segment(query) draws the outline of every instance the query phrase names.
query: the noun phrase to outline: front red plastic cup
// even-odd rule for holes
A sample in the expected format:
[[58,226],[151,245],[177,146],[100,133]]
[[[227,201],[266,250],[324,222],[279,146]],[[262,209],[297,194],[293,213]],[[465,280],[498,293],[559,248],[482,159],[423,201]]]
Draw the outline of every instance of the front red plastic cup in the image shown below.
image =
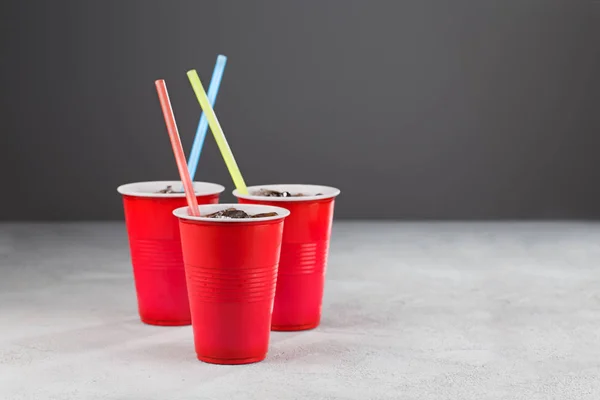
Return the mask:
[[[284,231],[276,293],[272,321],[272,329],[276,331],[295,331],[312,329],[320,325],[325,277],[334,210],[334,201],[341,191],[331,187],[312,185],[265,185],[248,187],[249,195],[242,195],[237,190],[233,193],[241,204],[257,204],[283,207],[290,211],[290,216],[286,219]],[[262,188],[295,194],[301,193],[307,195],[302,197],[268,197],[252,195]]]
[[[266,356],[268,350],[271,321],[284,222],[289,212],[283,208],[254,205],[221,204],[200,206],[201,217],[190,217],[187,206],[174,211],[180,222],[181,240],[191,309],[195,348],[198,359],[205,362],[219,364],[244,364],[262,361]],[[268,212],[277,212],[277,216],[252,219],[215,219],[201,216],[233,206],[252,215]]]
[[[172,213],[173,209],[187,205],[184,193],[161,194],[156,192],[169,186],[178,191],[183,190],[180,181],[154,181],[133,183],[120,186],[117,190],[122,194],[125,218],[129,241],[140,318],[144,323],[152,325],[173,326],[190,325],[191,317],[186,285],[178,222]],[[225,189],[222,185],[202,182],[193,182],[199,204],[218,203],[220,193]]]

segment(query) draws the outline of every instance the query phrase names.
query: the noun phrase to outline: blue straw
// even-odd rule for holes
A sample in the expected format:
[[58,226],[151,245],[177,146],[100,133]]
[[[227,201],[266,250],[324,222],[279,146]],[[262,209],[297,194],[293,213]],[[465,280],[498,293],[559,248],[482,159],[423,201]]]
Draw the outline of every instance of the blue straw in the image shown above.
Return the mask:
[[[195,175],[200,157],[201,151],[204,143],[208,128],[208,122],[204,113],[202,113],[197,129],[196,134],[188,160],[188,168],[191,179],[194,180]],[[207,95],[210,103],[213,109],[219,89],[227,60],[227,57],[223,55],[218,55],[213,74],[209,86]]]

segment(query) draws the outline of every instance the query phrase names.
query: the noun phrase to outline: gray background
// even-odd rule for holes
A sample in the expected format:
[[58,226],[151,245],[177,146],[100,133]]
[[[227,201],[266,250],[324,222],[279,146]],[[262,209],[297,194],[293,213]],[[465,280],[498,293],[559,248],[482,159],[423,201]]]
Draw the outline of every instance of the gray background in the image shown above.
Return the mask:
[[[166,78],[186,152],[190,149],[200,111],[184,72],[195,67],[207,86],[217,53],[227,54],[229,60],[215,109],[248,183],[322,183],[343,189],[336,208],[338,218],[472,219],[519,218],[600,218],[600,158],[598,152],[600,141],[600,3],[582,0],[440,1],[173,1],[127,1],[2,2],[0,13],[1,68],[0,115],[2,124],[0,170],[3,187],[0,220],[35,220],[122,219],[121,202],[114,188],[125,182],[176,178],[177,173],[153,83],[156,78]],[[197,178],[233,186],[211,135],[207,138]]]

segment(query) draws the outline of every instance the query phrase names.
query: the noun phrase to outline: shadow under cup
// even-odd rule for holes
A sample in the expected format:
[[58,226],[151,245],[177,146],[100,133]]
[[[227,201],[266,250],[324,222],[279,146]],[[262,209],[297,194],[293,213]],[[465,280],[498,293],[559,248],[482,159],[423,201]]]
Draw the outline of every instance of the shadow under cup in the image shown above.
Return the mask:
[[[186,206],[173,211],[179,219],[182,245],[192,317],[195,349],[198,359],[205,362],[219,364],[244,364],[262,361],[266,356],[268,351],[271,323],[284,221],[290,212],[282,208],[254,205],[220,204],[200,206],[200,217],[190,216]],[[278,215],[268,217],[236,219],[228,218],[223,219],[203,217],[208,214],[235,206],[251,215],[274,212]]]
[[[153,181],[125,184],[117,189],[123,198],[125,219],[129,240],[130,250],[140,318],[142,322],[152,325],[172,326],[191,325],[191,317],[185,277],[178,221],[172,213],[174,209],[187,205],[181,181]],[[202,182],[194,182],[194,188],[199,205],[218,203],[220,193],[225,189],[221,185]],[[168,186],[182,193],[156,193]]]
[[[232,193],[237,197],[240,204],[258,204],[282,207],[290,211],[290,216],[285,221],[272,323],[272,331],[293,331],[313,329],[320,324],[330,238],[333,220],[335,198],[341,193],[338,189],[325,186],[288,184],[290,185],[267,185],[248,187],[249,195],[242,195],[236,190]],[[301,193],[307,195],[300,197],[269,197],[253,195],[260,189],[266,189],[295,194]]]

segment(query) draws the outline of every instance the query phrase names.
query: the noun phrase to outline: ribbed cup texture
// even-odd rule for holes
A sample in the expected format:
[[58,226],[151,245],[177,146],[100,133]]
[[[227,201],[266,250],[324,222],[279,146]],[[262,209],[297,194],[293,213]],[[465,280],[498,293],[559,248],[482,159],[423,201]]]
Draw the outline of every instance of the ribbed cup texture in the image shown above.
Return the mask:
[[195,301],[208,302],[244,302],[248,303],[264,301],[273,299],[275,292],[277,276],[277,265],[243,269],[237,268],[218,268],[202,267],[186,264],[186,270],[189,294]]
[[304,243],[283,243],[280,258],[280,265],[279,274],[291,275],[294,274],[304,274],[325,273],[328,255],[329,241],[320,241],[322,242]]
[[149,240],[135,239],[131,241],[131,252],[132,262],[136,269],[155,270],[183,270],[184,266],[180,240]]

